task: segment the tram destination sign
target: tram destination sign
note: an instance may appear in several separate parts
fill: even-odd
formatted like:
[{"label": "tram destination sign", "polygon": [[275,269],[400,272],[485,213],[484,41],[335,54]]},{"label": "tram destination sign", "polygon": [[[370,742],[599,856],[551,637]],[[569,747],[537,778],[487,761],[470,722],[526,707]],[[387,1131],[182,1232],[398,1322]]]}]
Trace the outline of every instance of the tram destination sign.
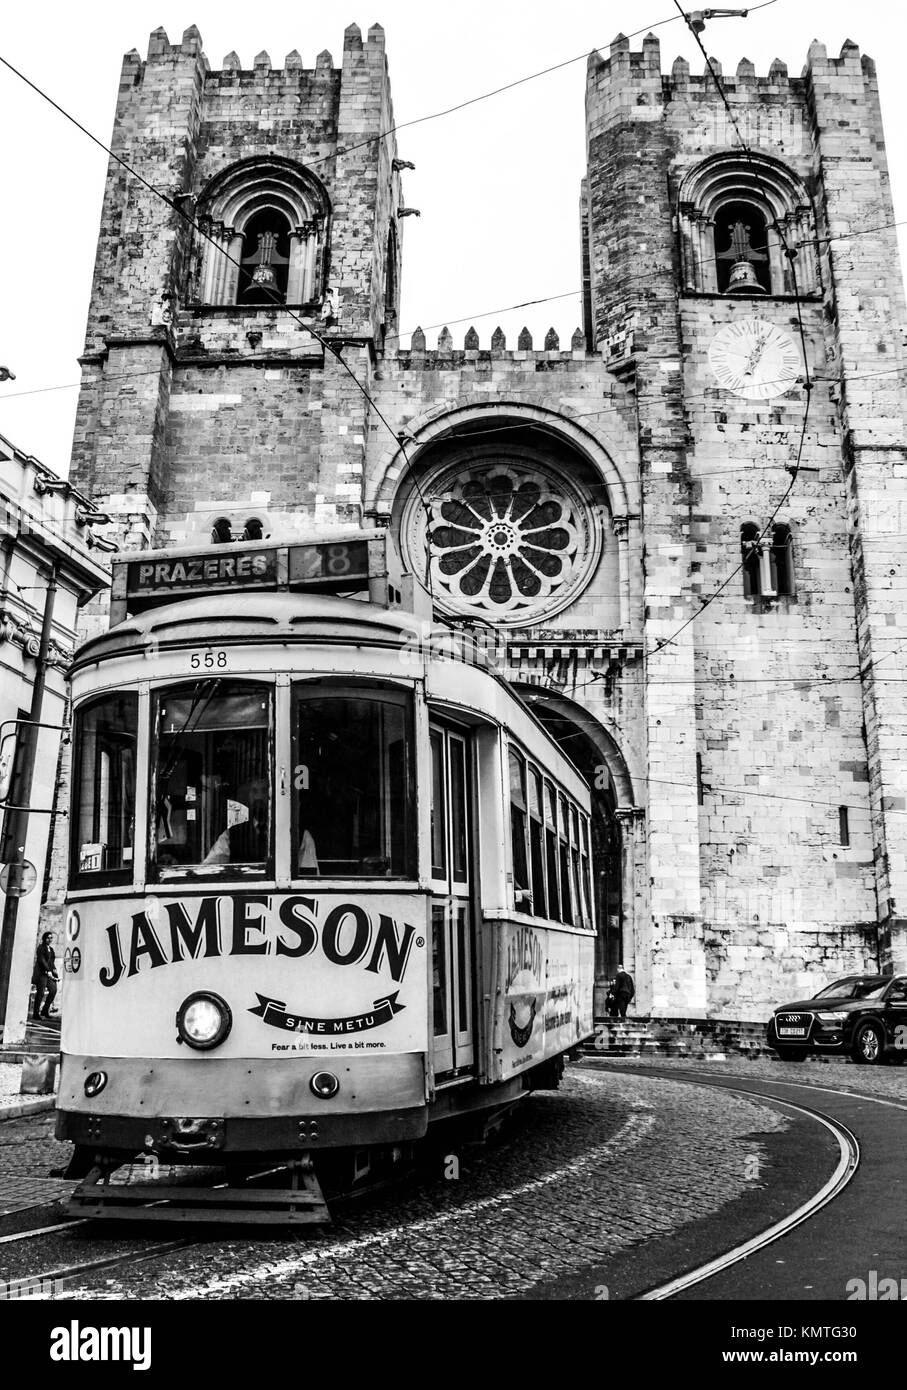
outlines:
[{"label": "tram destination sign", "polygon": [[124,620],[128,614],[183,598],[247,590],[347,594],[366,591],[372,601],[387,606],[399,606],[407,579],[386,530],[358,528],[355,532],[319,539],[300,536],[291,542],[224,544],[197,550],[156,550],[114,560],[111,593],[111,626]]},{"label": "tram destination sign", "polygon": [[363,540],[341,541],[297,545],[289,547],[289,580],[291,585],[326,589],[351,587],[368,581],[369,565],[368,543]]},{"label": "tram destination sign", "polygon": [[263,587],[276,585],[278,575],[277,550],[248,550],[236,549],[223,553],[138,560],[129,564],[127,582],[129,594],[137,598],[148,597],[161,593],[180,594],[195,591],[206,592],[237,587]]}]

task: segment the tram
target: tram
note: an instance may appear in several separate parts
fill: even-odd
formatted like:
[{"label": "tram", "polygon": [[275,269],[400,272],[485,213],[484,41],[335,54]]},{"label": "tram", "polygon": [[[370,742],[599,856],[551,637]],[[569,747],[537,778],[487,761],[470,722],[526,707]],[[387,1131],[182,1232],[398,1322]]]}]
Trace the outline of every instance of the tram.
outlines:
[{"label": "tram", "polygon": [[85,1179],[73,1198],[82,1213],[136,1216],[152,1187],[108,1181],[118,1167],[132,1162],[217,1165],[241,1173],[266,1160],[287,1163],[295,1176],[279,1219],[327,1220],[316,1172],[321,1161],[346,1154],[357,1173],[379,1156],[398,1157],[436,1121],[511,1104],[527,1090],[556,1086],[566,1055],[592,1034],[593,939],[589,787],[472,637],[431,623],[384,530],[359,530],[330,538],[143,552],[114,562],[110,630],[80,646],[71,669],[74,735],[65,961],[67,969],[57,1136],[76,1145],[69,1175]]}]

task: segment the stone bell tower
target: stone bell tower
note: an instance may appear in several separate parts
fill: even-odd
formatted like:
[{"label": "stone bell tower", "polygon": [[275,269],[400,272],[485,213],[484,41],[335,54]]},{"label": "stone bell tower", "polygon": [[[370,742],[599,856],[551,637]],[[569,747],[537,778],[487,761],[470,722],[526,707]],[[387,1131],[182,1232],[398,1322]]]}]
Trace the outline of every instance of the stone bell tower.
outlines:
[{"label": "stone bell tower", "polygon": [[298,524],[299,515],[328,524],[358,518],[368,403],[343,366],[314,336],[327,337],[367,388],[385,331],[396,324],[400,252],[396,213],[402,202],[383,31],[377,24],[364,38],[355,24],[346,30],[341,65],[325,50],[308,67],[295,49],[278,68],[263,51],[246,67],[233,52],[213,71],[194,26],[174,45],[161,28],[152,33],[145,61],[134,50],[124,58],[111,148],[134,172],[110,160],[92,291],[72,468],[74,484],[89,491],[120,524],[125,545],[205,542],[215,522],[239,535],[248,523],[266,533]]},{"label": "stone bell tower", "polygon": [[904,309],[874,65],[848,42],[836,60],[815,42],[802,76],[793,79],[778,59],[762,77],[745,58],[722,83],[733,121],[709,72],[695,77],[681,58],[663,75],[657,39],[650,34],[638,53],[619,35],[607,57],[590,56],[587,85],[588,322],[607,369],[636,396],[645,548],[647,828],[652,914],[649,988],[654,1012],[714,1012],[768,992],[780,961],[790,975],[907,965],[907,718],[893,676],[904,673],[907,614],[898,596],[907,578],[897,532],[907,511],[904,416]]}]

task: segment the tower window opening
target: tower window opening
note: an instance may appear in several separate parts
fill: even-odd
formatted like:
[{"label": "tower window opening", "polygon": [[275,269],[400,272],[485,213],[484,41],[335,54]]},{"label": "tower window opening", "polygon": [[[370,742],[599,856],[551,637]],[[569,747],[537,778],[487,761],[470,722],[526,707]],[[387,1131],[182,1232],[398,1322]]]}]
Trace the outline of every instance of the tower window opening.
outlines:
[{"label": "tower window opening", "polygon": [[759,527],[751,522],[741,526],[741,545],[743,568],[744,596],[749,597],[756,597],[761,595],[761,548]]},{"label": "tower window opening", "polygon": [[766,217],[755,204],[742,201],[733,201],[723,205],[715,215],[715,250],[718,292],[735,295],[771,293],[771,284]]},{"label": "tower window opening", "polygon": [[794,595],[793,544],[790,527],[784,524],[778,524],[773,527],[770,553],[771,577],[775,594],[783,596],[790,596]]},{"label": "tower window opening", "polygon": [[258,518],[249,518],[245,524],[242,535],[242,539],[246,541],[259,541],[264,539],[263,528],[263,522]]},{"label": "tower window opening", "polygon": [[286,218],[274,210],[267,208],[255,214],[246,225],[243,236],[242,270],[239,277],[238,302],[243,304],[285,303],[287,295],[290,242],[290,228]]},{"label": "tower window opening", "polygon": [[792,532],[788,524],[778,523],[772,527],[770,541],[756,522],[743,523],[740,531],[744,597],[791,597],[795,594]]},{"label": "tower window opening", "polygon": [[233,539],[232,528],[230,521],[226,518],[219,518],[213,523],[211,535],[212,544],[222,544],[231,543]]},{"label": "tower window opening", "polygon": [[842,847],[850,847],[849,814],[848,806],[844,805],[839,807],[839,840]]}]

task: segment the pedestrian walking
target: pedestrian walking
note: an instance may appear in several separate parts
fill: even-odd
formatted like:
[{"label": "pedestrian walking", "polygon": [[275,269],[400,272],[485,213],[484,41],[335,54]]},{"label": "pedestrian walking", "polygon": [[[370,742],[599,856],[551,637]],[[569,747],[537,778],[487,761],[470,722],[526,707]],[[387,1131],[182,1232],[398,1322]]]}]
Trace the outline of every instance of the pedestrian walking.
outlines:
[{"label": "pedestrian walking", "polygon": [[618,967],[614,983],[614,995],[619,1016],[622,1020],[626,1018],[628,1007],[635,995],[635,985],[632,977],[621,962]]},{"label": "pedestrian walking", "polygon": [[[56,957],[52,946],[53,934],[45,931],[37,950],[33,974],[33,982],[35,989],[33,1012],[34,1019],[41,1017],[47,1018],[51,1010],[57,991],[59,977],[56,970]],[[42,999],[46,991],[47,996],[42,1009]]]}]

